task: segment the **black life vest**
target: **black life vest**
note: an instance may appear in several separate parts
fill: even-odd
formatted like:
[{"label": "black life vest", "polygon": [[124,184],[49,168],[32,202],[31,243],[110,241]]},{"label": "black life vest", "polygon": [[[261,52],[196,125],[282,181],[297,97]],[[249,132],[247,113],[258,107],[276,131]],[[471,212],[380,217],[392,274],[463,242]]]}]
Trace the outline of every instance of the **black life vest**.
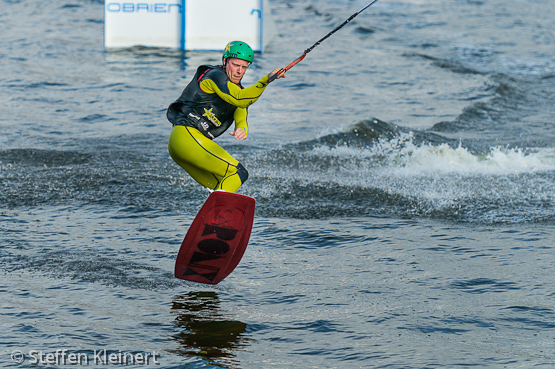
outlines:
[{"label": "black life vest", "polygon": [[[224,133],[230,127],[234,120],[234,114],[237,107],[224,101],[215,93],[206,93],[200,88],[199,84],[203,79],[208,78],[215,82],[222,92],[229,93],[227,83],[230,81],[223,66],[211,66],[203,65],[197,68],[196,74],[183,91],[180,97],[168,107],[167,114],[167,119],[174,125],[179,125],[188,126],[196,128],[208,138],[213,139]],[[239,87],[243,88],[240,84]]]}]

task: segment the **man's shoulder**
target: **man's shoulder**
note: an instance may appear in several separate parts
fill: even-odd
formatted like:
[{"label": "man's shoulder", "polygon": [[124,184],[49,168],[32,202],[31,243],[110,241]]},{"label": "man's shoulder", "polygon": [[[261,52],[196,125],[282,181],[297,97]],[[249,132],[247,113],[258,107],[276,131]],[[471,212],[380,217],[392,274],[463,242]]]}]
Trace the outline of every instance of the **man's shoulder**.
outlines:
[{"label": "man's shoulder", "polygon": [[[202,79],[207,78],[211,79],[213,81],[220,86],[228,85],[226,84],[231,81],[227,74],[224,66],[220,65],[217,66],[212,66],[209,68],[214,68],[207,71]],[[236,84],[232,83],[242,89],[244,88],[241,83]]]},{"label": "man's shoulder", "polygon": [[224,70],[222,66],[214,66],[207,65],[199,67],[199,72],[202,72],[202,79],[207,78],[209,78],[215,80],[224,80],[228,79],[227,75]]}]

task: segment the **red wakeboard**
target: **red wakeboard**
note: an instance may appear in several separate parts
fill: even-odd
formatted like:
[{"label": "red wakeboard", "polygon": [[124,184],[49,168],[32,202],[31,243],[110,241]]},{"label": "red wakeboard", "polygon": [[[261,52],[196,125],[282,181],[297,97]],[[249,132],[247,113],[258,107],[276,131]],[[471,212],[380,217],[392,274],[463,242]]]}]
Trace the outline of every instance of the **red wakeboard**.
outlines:
[{"label": "red wakeboard", "polygon": [[215,191],[208,198],[191,225],[184,239],[176,259],[175,270],[175,278],[206,284],[217,284],[229,275],[239,263],[247,247],[253,225],[255,202],[253,198],[229,192]]}]

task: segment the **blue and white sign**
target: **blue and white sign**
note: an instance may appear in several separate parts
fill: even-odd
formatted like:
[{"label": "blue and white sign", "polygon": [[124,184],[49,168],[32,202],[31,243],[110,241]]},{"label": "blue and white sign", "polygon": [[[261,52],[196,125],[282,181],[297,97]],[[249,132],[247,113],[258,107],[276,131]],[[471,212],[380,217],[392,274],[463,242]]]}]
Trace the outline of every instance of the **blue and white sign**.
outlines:
[{"label": "blue and white sign", "polygon": [[105,48],[122,48],[136,46],[175,48],[186,50],[220,50],[231,40],[243,40],[252,46],[254,50],[262,52],[271,39],[277,34],[276,28],[271,15],[269,0],[171,0],[163,2],[133,1],[119,1],[105,0]]}]

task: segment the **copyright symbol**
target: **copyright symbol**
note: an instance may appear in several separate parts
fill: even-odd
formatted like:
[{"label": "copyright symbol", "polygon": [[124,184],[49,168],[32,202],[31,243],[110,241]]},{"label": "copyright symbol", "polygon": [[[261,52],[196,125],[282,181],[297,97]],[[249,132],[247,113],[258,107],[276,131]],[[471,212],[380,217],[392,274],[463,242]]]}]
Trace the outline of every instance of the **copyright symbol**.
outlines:
[{"label": "copyright symbol", "polygon": [[14,363],[18,364],[22,364],[25,360],[25,356],[23,352],[17,350],[12,352],[11,357]]}]

